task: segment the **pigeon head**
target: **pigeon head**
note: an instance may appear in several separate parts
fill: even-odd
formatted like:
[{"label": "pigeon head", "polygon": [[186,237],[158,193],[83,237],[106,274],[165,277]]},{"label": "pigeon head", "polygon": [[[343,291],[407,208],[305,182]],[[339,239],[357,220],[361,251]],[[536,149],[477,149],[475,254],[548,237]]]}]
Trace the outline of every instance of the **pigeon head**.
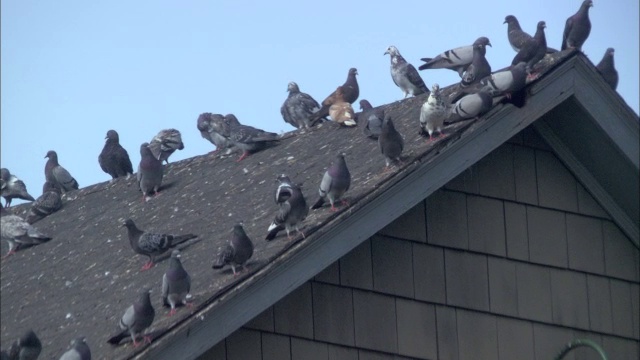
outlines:
[{"label": "pigeon head", "polygon": [[486,37],[479,37],[478,40],[477,38],[473,44],[474,45],[479,44],[485,47],[488,46],[492,46],[489,39]]},{"label": "pigeon head", "polygon": [[367,110],[372,108],[372,106],[368,100],[364,99],[363,99],[359,101],[360,109],[361,110]]},{"label": "pigeon head", "polygon": [[149,152],[150,152],[149,145],[149,143],[145,142],[140,145],[140,154],[144,156],[145,155]]},{"label": "pigeon head", "polygon": [[300,92],[299,87],[296,82],[291,82],[288,84],[287,91],[290,92]]},{"label": "pigeon head", "polygon": [[51,182],[47,181],[45,181],[45,183],[43,185],[43,193],[51,191],[56,192],[61,194],[61,190],[58,186]]},{"label": "pigeon head", "polygon": [[7,168],[3,168],[1,169],[0,170],[0,176],[2,180],[7,181],[10,177],[11,175],[8,169]]},{"label": "pigeon head", "polygon": [[606,50],[606,54],[609,56],[613,56],[615,51],[614,48],[609,48]]},{"label": "pigeon head", "polygon": [[110,140],[117,142],[119,141],[119,137],[118,133],[114,130],[109,130],[106,135],[105,139]]},{"label": "pigeon head", "polygon": [[505,22],[504,20],[503,24],[505,23],[511,25],[516,25],[519,27],[520,27],[519,23],[516,17],[512,15],[509,15],[505,17]]},{"label": "pigeon head", "polygon": [[228,114],[224,116],[225,122],[230,125],[240,125],[240,123],[236,116],[233,114]]},{"label": "pigeon head", "polygon": [[400,55],[399,51],[398,50],[395,46],[392,45],[391,47],[390,45],[383,55],[387,55],[388,54],[392,56],[392,57],[395,56]]},{"label": "pigeon head", "polygon": [[581,8],[585,10],[586,12],[591,7],[593,7],[593,1],[591,0],[586,0],[581,4]]},{"label": "pigeon head", "polygon": [[127,219],[123,224],[122,226],[131,229],[135,229],[136,227],[136,226],[132,219]]},{"label": "pigeon head", "polygon": [[55,151],[51,150],[49,150],[46,155],[45,158],[48,158],[52,160],[57,161],[57,153]]},{"label": "pigeon head", "polygon": [[358,75],[357,69],[355,68],[350,68],[348,74],[348,75],[353,76]]},{"label": "pigeon head", "polygon": [[283,174],[279,175],[276,180],[277,181],[281,183],[289,183],[291,182],[289,177],[287,175]]},{"label": "pigeon head", "polygon": [[437,95],[439,95],[440,91],[440,89],[439,84],[435,83],[432,86],[432,94]]},{"label": "pigeon head", "polygon": [[540,30],[544,29],[545,27],[546,29],[546,25],[545,21],[539,21],[537,25],[537,29]]}]

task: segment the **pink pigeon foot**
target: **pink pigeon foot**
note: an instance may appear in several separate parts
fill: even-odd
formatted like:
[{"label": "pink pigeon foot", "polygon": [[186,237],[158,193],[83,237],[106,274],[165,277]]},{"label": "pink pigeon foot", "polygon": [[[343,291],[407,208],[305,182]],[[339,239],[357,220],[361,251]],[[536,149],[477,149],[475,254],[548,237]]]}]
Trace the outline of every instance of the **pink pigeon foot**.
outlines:
[{"label": "pink pigeon foot", "polygon": [[151,261],[147,262],[141,269],[141,271],[145,271],[148,270],[153,267],[154,263]]}]

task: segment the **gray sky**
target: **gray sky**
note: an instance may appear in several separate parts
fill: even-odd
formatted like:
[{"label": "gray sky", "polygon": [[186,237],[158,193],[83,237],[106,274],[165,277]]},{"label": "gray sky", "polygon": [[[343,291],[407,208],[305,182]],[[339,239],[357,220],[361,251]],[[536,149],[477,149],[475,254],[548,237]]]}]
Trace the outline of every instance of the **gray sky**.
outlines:
[{"label": "gray sky", "polygon": [[[35,198],[41,194],[47,150],[57,150],[61,165],[68,169],[83,187],[111,179],[100,168],[97,161],[107,130],[116,129],[136,169],[139,161],[139,144],[150,140],[159,130],[173,127],[181,131],[186,148],[171,155],[170,162],[203,154],[215,148],[196,131],[196,119],[201,112],[233,113],[245,124],[276,132],[293,130],[281,117],[279,109],[287,94],[287,82],[296,81],[302,90],[320,101],[345,80],[349,67],[357,67],[361,96],[376,106],[402,99],[402,92],[394,85],[389,73],[389,56],[382,56],[389,45],[395,45],[404,57],[417,67],[421,57],[432,57],[443,51],[471,43],[479,36],[488,36],[494,46],[487,49],[487,57],[494,70],[509,65],[515,53],[507,42],[505,15],[516,15],[525,31],[534,34],[537,21],[545,20],[548,45],[559,49],[566,18],[578,11],[581,0],[499,1],[494,0],[459,2],[404,1],[367,3],[327,0],[320,2],[288,1],[118,1],[53,1],[9,0],[1,2],[1,163],[26,183],[29,191]],[[609,46],[615,48],[615,62],[620,75],[618,91],[637,114],[639,107],[639,1],[619,0],[595,1],[590,13],[593,29],[582,51],[596,64]],[[430,70],[420,72],[428,87],[437,82],[443,87],[459,81],[457,73],[447,70]]]}]

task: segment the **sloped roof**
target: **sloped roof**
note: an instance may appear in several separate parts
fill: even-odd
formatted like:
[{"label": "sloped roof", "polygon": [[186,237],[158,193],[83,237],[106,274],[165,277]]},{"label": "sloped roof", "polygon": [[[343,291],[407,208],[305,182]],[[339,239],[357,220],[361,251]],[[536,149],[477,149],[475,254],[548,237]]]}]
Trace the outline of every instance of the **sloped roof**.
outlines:
[{"label": "sloped roof", "polygon": [[[576,109],[590,115],[589,123],[597,127],[604,117],[631,130],[631,136],[607,130],[590,136],[602,135],[614,159],[593,156],[587,160],[599,163],[586,168],[584,176],[594,177],[590,190],[599,201],[607,197],[611,202],[606,211],[619,213],[615,219],[632,219],[637,208],[615,195],[618,187],[634,188],[626,195],[637,203],[638,163],[629,157],[638,149],[638,116],[608,87],[581,53],[567,51],[545,58],[542,77],[528,86],[527,105],[521,108],[499,103],[484,117],[450,125],[446,130],[447,137],[430,144],[418,134],[418,115],[425,95],[385,105],[400,132],[405,136],[405,150],[400,168],[383,174],[384,161],[376,142],[364,137],[361,128],[340,128],[332,122],[305,132],[296,131],[278,146],[253,155],[237,164],[235,156],[204,155],[169,164],[165,169],[164,188],[159,196],[144,204],[133,178],[98,184],[68,194],[62,210],[35,224],[54,239],[48,243],[22,251],[2,262],[1,282],[2,348],[28,329],[33,328],[43,342],[43,358],[59,356],[74,336],[85,335],[95,358],[134,358],[171,359],[196,357],[343,255],[537,119],[552,111],[563,120]],[[314,201],[323,172],[338,152],[344,152],[352,175],[352,186],[347,194],[350,206],[334,214],[327,207],[311,212],[304,224],[305,238],[290,242],[283,233],[270,243],[263,239],[277,209],[273,199],[276,175],[284,173],[302,185],[308,202]],[[130,217],[143,229],[156,232],[199,234],[199,238],[186,244],[181,258],[192,277],[193,308],[182,308],[171,318],[160,304],[160,285],[167,263],[161,260],[151,271],[138,271],[146,259],[133,253],[121,224]],[[153,287],[152,300],[158,314],[152,327],[154,340],[150,346],[134,350],[130,345],[114,347],[106,343],[124,311],[145,287]],[[234,278],[230,270],[211,270],[213,259],[228,240],[233,224],[242,219],[256,247],[248,272]],[[594,144],[567,141],[583,131],[581,127],[567,135],[549,114],[538,127],[545,138],[558,140],[551,147],[574,157],[578,149],[590,154]],[[619,179],[614,182],[602,181],[601,163],[618,162]],[[577,94],[582,86],[591,86],[598,96],[584,100]],[[588,109],[607,101],[615,109],[593,114]],[[633,239],[635,225],[620,226]],[[13,208],[19,215],[28,209],[28,204]],[[585,162],[577,156],[576,165]]]}]

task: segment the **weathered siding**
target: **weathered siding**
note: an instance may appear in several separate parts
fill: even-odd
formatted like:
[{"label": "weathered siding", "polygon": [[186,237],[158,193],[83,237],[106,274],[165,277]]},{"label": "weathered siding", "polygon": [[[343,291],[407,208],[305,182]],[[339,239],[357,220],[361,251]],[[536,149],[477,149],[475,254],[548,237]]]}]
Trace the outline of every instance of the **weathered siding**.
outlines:
[{"label": "weathered siding", "polygon": [[[532,130],[525,130],[335,263],[210,350],[202,359],[444,359],[552,359],[567,341],[576,338],[589,338],[601,344],[612,359],[637,359],[640,355],[640,300],[639,252],[596,202]],[[598,359],[594,351],[584,348],[571,353],[568,359]]]}]

